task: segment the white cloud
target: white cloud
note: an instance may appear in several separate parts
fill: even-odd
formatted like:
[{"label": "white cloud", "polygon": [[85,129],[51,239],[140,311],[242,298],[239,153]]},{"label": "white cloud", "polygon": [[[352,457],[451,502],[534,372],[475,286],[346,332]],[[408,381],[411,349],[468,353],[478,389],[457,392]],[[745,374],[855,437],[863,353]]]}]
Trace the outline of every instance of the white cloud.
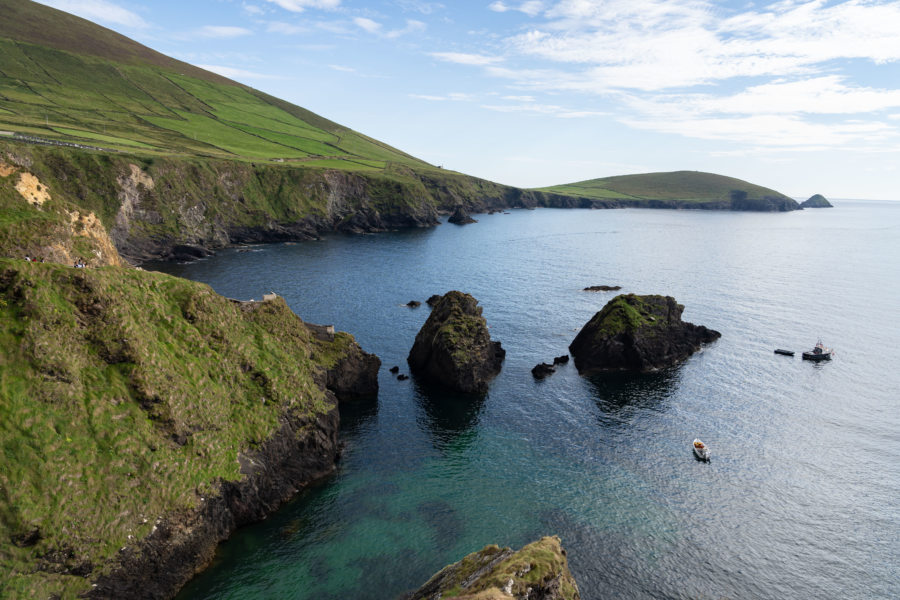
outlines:
[{"label": "white cloud", "polygon": [[286,10],[294,12],[301,12],[307,8],[334,9],[340,6],[341,0],[265,0],[277,5]]},{"label": "white cloud", "polygon": [[442,61],[465,65],[482,66],[491,65],[502,61],[502,58],[475,54],[451,52],[432,52],[430,55]]},{"label": "white cloud", "polygon": [[376,34],[381,31],[382,25],[379,23],[371,19],[363,17],[357,17],[352,20],[357,26],[370,33]]},{"label": "white cloud", "polygon": [[407,19],[406,26],[402,29],[393,30],[387,33],[386,37],[393,39],[405,35],[425,31],[426,27],[426,23],[416,20]]},{"label": "white cloud", "polygon": [[356,69],[342,65],[330,64],[328,68],[341,72],[356,73]]},{"label": "white cloud", "polygon": [[267,32],[274,33],[278,33],[286,35],[294,35],[303,33],[307,33],[311,30],[307,27],[285,22],[275,21],[267,23]]},{"label": "white cloud", "polygon": [[40,0],[40,3],[81,17],[89,20],[139,29],[148,27],[147,23],[137,14],[106,0]]},{"label": "white cloud", "polygon": [[445,8],[443,4],[434,2],[427,2],[420,0],[395,0],[395,3],[404,10],[418,12],[421,14],[431,14]]},{"label": "white cloud", "polygon": [[419,99],[434,101],[470,101],[475,98],[472,94],[453,92],[443,96],[420,94],[409,94],[409,97]]},{"label": "white cloud", "polygon": [[254,72],[228,66],[214,65],[198,64],[197,66],[201,68],[229,78],[236,79],[244,78],[253,79],[281,79],[281,77]]},{"label": "white cloud", "polygon": [[246,28],[231,26],[204,26],[197,31],[198,35],[209,38],[232,38],[250,35],[254,32]]},{"label": "white cloud", "polygon": [[423,31],[427,28],[424,22],[408,19],[406,25],[403,29],[396,29],[385,32],[383,30],[383,25],[371,19],[364,17],[357,17],[352,20],[356,25],[371,34],[382,36],[389,39],[394,39],[409,34]]},{"label": "white cloud", "polygon": [[737,77],[785,76],[822,71],[826,62],[842,59],[863,59],[878,63],[900,61],[900,47],[896,33],[900,25],[900,2],[879,0],[849,0],[828,6],[822,1],[782,2],[728,17],[716,4],[703,0],[608,0],[602,3],[585,0],[563,0],[544,13],[550,18],[542,27],[509,38],[509,45],[522,56],[541,59],[562,65],[584,65],[582,87],[598,89],[639,89],[648,91],[713,83]]},{"label": "white cloud", "polygon": [[498,112],[509,113],[530,113],[542,115],[547,115],[562,118],[579,118],[595,116],[605,116],[609,114],[604,112],[571,110],[558,105],[544,104],[528,102],[523,104],[491,105],[481,105],[482,108]]},{"label": "white cloud", "polygon": [[498,0],[489,5],[489,9],[496,12],[519,11],[533,17],[540,13],[544,8],[544,2],[537,0],[529,0],[521,2],[516,5],[509,5],[502,1]]},{"label": "white cloud", "polygon": [[264,14],[264,9],[256,5],[244,3],[241,5],[246,13],[254,16],[258,16]]},{"label": "white cloud", "polygon": [[535,102],[535,96],[524,96],[508,95],[501,98],[505,100],[523,102]]}]

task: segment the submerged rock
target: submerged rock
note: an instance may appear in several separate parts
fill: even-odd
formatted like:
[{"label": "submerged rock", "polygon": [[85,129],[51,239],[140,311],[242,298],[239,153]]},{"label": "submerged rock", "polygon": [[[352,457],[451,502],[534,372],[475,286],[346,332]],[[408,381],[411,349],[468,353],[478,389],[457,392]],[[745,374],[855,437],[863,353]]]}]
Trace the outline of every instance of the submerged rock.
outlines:
[{"label": "submerged rock", "polygon": [[566,554],[557,536],[543,538],[524,547],[517,552],[507,548],[490,545],[477,552],[468,555],[461,560],[442,569],[419,589],[405,596],[404,600],[431,600],[435,598],[452,597],[463,599],[493,600],[497,599],[580,600],[580,595],[576,581],[569,569]]},{"label": "submerged rock", "polygon": [[615,285],[616,286],[602,285],[595,285],[593,286],[585,287],[583,291],[616,291],[621,290],[621,286]]},{"label": "submerged rock", "polygon": [[409,307],[410,308],[416,308],[420,306],[422,302],[415,300],[410,300],[405,306]]},{"label": "submerged rock", "polygon": [[684,360],[699,349],[702,344],[711,342],[722,336],[719,332],[680,320],[684,307],[668,296],[627,294],[616,296],[583,327],[569,347],[576,366],[581,374],[602,371],[650,371],[674,365]]},{"label": "submerged rock", "polygon": [[433,310],[417,335],[408,357],[410,369],[427,379],[464,393],[483,393],[487,391],[488,383],[500,370],[505,353],[499,342],[491,341],[485,319],[482,315],[482,308],[477,305],[477,300],[470,295],[457,291],[451,291],[446,294],[434,305]]},{"label": "submerged rock", "polygon": [[824,197],[820,194],[815,194],[805,201],[800,204],[800,208],[829,208],[834,206]]}]

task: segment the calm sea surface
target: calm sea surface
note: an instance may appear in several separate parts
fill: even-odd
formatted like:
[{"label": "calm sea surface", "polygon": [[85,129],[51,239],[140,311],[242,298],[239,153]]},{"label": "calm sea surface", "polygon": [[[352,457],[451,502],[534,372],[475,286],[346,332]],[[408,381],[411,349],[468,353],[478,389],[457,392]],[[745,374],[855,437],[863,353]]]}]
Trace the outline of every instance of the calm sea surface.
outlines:
[{"label": "calm sea surface", "polygon": [[[222,295],[246,299],[277,291],[303,319],[348,331],[383,360],[378,400],[342,409],[342,435],[347,447],[336,475],[308,491],[264,522],[242,530],[222,546],[215,564],[186,587],[179,599],[390,599],[425,582],[436,570],[489,543],[518,547],[543,535],[560,535],[585,600],[612,598],[802,598],[867,599],[900,597],[900,203],[844,202],[833,209],[774,214],[648,210],[538,210],[479,216],[477,224],[363,236],[337,236],[302,244],[257,246],[249,252],[228,250],[200,263],[152,267],[209,284]],[[581,290],[595,284],[622,285],[623,292],[669,294],[685,305],[684,319],[722,331],[722,338],[677,368],[649,375],[580,378],[571,362],[545,381],[534,381],[529,369],[564,353],[580,327],[613,296]],[[503,369],[483,399],[456,396],[392,377],[387,368],[397,364],[407,374],[406,356],[429,311],[423,300],[456,288],[479,299],[493,336],[508,351]],[[799,354],[820,339],[837,350],[835,359],[824,365],[802,361]],[[712,447],[711,463],[695,461],[689,444],[698,436]],[[774,355],[775,347],[799,351],[795,358]],[[412,299],[424,302],[418,310],[400,306]]]}]

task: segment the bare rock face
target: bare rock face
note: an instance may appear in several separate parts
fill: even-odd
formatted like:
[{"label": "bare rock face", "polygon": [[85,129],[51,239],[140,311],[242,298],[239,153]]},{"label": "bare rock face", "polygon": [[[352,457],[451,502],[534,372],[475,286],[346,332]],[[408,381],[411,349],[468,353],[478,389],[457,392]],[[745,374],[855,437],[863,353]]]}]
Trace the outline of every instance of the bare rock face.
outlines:
[{"label": "bare rock face", "polygon": [[[378,372],[382,362],[376,355],[363,351],[357,342],[351,338],[347,344],[342,355],[327,372],[326,388],[333,392],[340,402],[344,402],[377,397],[379,388],[378,381]],[[349,334],[340,334],[349,337]]]},{"label": "bare rock face", "polygon": [[584,326],[569,347],[576,366],[581,374],[606,371],[651,371],[671,366],[681,362],[700,349],[702,344],[710,343],[722,336],[719,332],[680,320],[684,307],[668,296],[627,294],[616,296]]},{"label": "bare rock face", "polygon": [[477,300],[470,295],[457,291],[450,291],[435,304],[429,317],[417,335],[407,360],[411,370],[425,378],[461,392],[482,394],[487,391],[488,383],[500,370],[505,353],[499,342],[491,341],[481,307],[477,306]]},{"label": "bare rock face", "polygon": [[569,569],[565,551],[561,546],[560,539],[554,536],[543,538],[524,547],[517,552],[507,548],[490,545],[477,552],[468,555],[458,562],[444,568],[419,589],[405,596],[405,600],[430,600],[443,597],[447,591],[453,590],[452,597],[460,599],[483,600],[520,599],[543,600],[581,600],[577,584]]}]

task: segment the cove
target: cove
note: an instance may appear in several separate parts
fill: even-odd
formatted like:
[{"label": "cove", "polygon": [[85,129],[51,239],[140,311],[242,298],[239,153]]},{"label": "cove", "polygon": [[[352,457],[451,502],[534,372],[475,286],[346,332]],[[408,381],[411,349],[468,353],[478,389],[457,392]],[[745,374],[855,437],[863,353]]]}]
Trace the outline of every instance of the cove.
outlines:
[{"label": "cove", "polygon": [[[207,283],[224,296],[246,299],[277,291],[303,319],[353,333],[364,349],[382,358],[379,399],[343,408],[341,436],[347,445],[336,475],[301,495],[266,521],[240,531],[221,547],[215,564],[189,584],[178,598],[392,598],[420,585],[443,566],[489,543],[518,547],[544,534],[560,535],[584,598],[754,597],[887,598],[896,596],[899,519],[895,506],[900,483],[900,414],[895,403],[900,376],[881,356],[900,333],[894,320],[900,283],[900,204],[845,202],[830,210],[773,214],[647,210],[537,210],[478,216],[477,224],[359,236],[334,236],[315,242],[227,250],[210,259],[186,265],[156,264],[151,267]],[[648,375],[579,377],[571,363],[541,382],[532,379],[530,368],[564,353],[580,327],[617,292],[584,292],[581,288],[599,284],[622,285],[622,292],[670,294],[686,307],[683,319],[721,331],[722,338],[678,367]],[[389,366],[408,374],[405,357],[429,309],[401,306],[455,288],[478,298],[494,338],[508,351],[502,371],[483,398],[464,397],[391,376]],[[773,354],[775,348],[809,349],[819,337],[838,351],[834,361],[815,365]],[[710,464],[694,461],[689,444],[698,436],[714,449]]]}]

